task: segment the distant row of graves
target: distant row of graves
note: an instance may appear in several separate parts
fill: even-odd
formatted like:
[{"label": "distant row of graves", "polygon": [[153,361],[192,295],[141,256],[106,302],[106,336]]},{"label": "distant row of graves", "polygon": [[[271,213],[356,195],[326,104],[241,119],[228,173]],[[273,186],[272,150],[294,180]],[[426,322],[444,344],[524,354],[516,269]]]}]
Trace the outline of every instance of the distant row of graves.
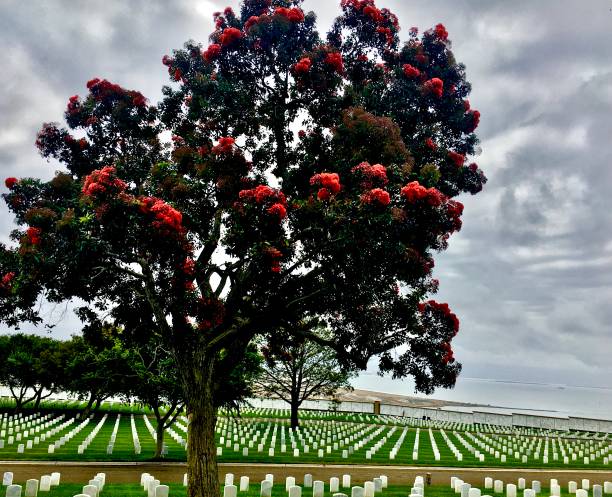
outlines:
[{"label": "distant row of graves", "polygon": [[[304,420],[297,430],[290,429],[287,420],[278,416],[278,411],[250,410],[244,417],[221,416],[216,426],[217,454],[221,460],[270,461],[298,462],[305,461],[393,464],[397,463],[438,464],[461,466],[502,466],[561,467],[565,466],[606,467],[612,458],[612,439],[609,434],[484,425],[473,425],[389,416],[348,415],[342,420],[325,418]],[[82,457],[119,460],[150,457],[149,451],[157,439],[155,419],[144,414],[125,415],[108,413],[81,419],[77,413],[37,412],[30,414],[0,414],[0,457],[6,459],[68,458],[77,460]],[[178,459],[184,458],[187,446],[189,419],[180,415],[171,427],[165,430],[162,454]]]}]

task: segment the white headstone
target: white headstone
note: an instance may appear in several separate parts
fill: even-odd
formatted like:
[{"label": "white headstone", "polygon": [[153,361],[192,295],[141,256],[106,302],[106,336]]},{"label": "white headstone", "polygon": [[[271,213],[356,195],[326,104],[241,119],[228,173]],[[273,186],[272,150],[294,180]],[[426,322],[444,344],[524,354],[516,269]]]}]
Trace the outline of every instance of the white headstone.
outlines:
[{"label": "white headstone", "polygon": [[525,489],[526,485],[526,483],[525,478],[519,478],[518,481],[518,486],[517,486],[519,490],[521,490]]},{"label": "white headstone", "polygon": [[299,486],[294,485],[290,487],[288,491],[288,497],[301,497],[302,493],[302,488]]},{"label": "white headstone", "polygon": [[329,487],[330,485],[330,492],[333,493],[338,493],[339,491],[339,487],[340,483],[339,478],[335,477],[331,477],[330,480]]},{"label": "white headstone", "polygon": [[304,475],[303,484],[305,488],[311,488],[313,483],[313,475],[308,473]]},{"label": "white headstone", "polygon": [[87,495],[91,497],[97,497],[98,491],[98,487],[94,485],[87,485],[83,487],[82,494]]},{"label": "white headstone", "polygon": [[485,477],[484,482],[484,488],[487,489],[492,489],[493,487],[493,478],[489,477]]},{"label": "white headstone", "polygon": [[19,485],[9,485],[7,488],[6,493],[6,497],[21,497],[22,491],[22,487]]},{"label": "white headstone", "polygon": [[588,497],[588,491],[585,489],[577,489],[576,493],[576,497]]},{"label": "white headstone", "polygon": [[595,497],[603,497],[603,489],[602,485],[596,484],[594,484],[592,490],[592,496]]},{"label": "white headstone", "polygon": [[224,488],[223,493],[223,497],[237,497],[237,488],[235,485],[231,484],[229,485],[225,485]]},{"label": "white headstone", "polygon": [[468,493],[468,497],[481,497],[481,490],[477,488],[470,488]]},{"label": "white headstone", "polygon": [[507,484],[506,487],[506,497],[516,497],[517,493],[517,486],[514,484]]},{"label": "white headstone", "polygon": [[590,480],[588,479],[582,479],[582,489],[587,490],[591,489],[590,488]]},{"label": "white headstone", "polygon": [[351,484],[351,475],[346,474],[342,476],[342,487],[345,488],[350,488]]},{"label": "white headstone", "polygon": [[373,481],[366,481],[364,484],[364,496],[367,497],[374,497],[375,491],[375,486]]},{"label": "white headstone", "polygon": [[60,484],[61,474],[60,472],[52,472],[51,475],[51,485],[53,486],[57,486]]},{"label": "white headstone", "polygon": [[359,486],[353,486],[351,490],[351,497],[364,497],[364,488]]},{"label": "white headstone", "polygon": [[49,475],[43,475],[40,480],[40,484],[39,491],[43,492],[47,492],[50,491],[51,487],[51,476]]},{"label": "white headstone", "polygon": [[495,480],[494,483],[493,488],[495,493],[502,493],[504,488],[504,484],[502,480]]},{"label": "white headstone", "polygon": [[249,487],[249,477],[247,476],[241,476],[240,481],[240,491],[242,492],[247,491],[248,493]]},{"label": "white headstone", "polygon": [[541,482],[537,480],[533,480],[531,486],[532,490],[533,489],[536,494],[541,492]]},{"label": "white headstone", "polygon": [[188,486],[188,475],[186,472],[183,476],[183,486]]},{"label": "white headstone", "polygon": [[169,497],[169,486],[165,485],[160,485],[156,487],[155,492],[155,497]]},{"label": "white headstone", "polygon": [[261,482],[260,491],[260,497],[271,497],[272,486],[272,482],[270,480],[266,479]]},{"label": "white headstone", "polygon": [[232,485],[233,485],[234,477],[235,476],[231,473],[227,473],[225,476],[225,486]]},{"label": "white headstone", "polygon": [[13,473],[11,472],[5,472],[3,475],[3,479],[2,484],[3,486],[7,486],[12,485],[13,481]]},{"label": "white headstone", "polygon": [[39,480],[35,479],[30,479],[26,481],[25,493],[25,497],[37,497]]},{"label": "white headstone", "polygon": [[612,493],[612,482],[607,481],[605,482],[604,483],[604,493],[609,494],[607,493]]},{"label": "white headstone", "polygon": [[575,494],[577,490],[577,482],[573,481],[569,481],[568,486],[568,492],[571,494]]},{"label": "white headstone", "polygon": [[536,495],[535,491],[532,489],[524,489],[523,493],[523,497],[535,497]]},{"label": "white headstone", "polygon": [[313,497],[324,497],[324,482],[319,480],[317,480],[313,482]]},{"label": "white headstone", "polygon": [[291,487],[295,486],[296,480],[295,482],[295,477],[291,476],[287,476],[286,478],[285,487],[286,491],[288,492]]}]

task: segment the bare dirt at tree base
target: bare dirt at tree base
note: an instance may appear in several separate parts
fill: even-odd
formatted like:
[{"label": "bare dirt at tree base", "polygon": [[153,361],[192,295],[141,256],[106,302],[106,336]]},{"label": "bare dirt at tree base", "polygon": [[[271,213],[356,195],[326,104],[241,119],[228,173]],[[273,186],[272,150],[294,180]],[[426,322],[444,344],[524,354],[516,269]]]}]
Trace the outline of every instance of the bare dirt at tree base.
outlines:
[{"label": "bare dirt at tree base", "polygon": [[[274,474],[276,482],[281,482],[288,476],[294,476],[298,482],[302,481],[304,473],[312,473],[315,479],[327,481],[333,476],[340,477],[344,474],[350,474],[354,483],[361,483],[383,474],[388,475],[391,485],[409,485],[413,483],[415,476],[431,473],[432,485],[449,485],[451,476],[456,476],[471,484],[482,486],[486,475],[505,482],[516,481],[520,476],[530,480],[540,480],[546,485],[551,477],[559,480],[560,485],[567,485],[567,481],[579,481],[583,478],[588,478],[599,483],[612,479],[612,471],[592,470],[504,469],[496,468],[454,468],[398,466],[338,465],[222,463],[219,467],[220,479],[227,473],[232,473],[238,476],[249,476],[252,484],[258,484],[268,472]],[[139,483],[141,473],[148,472],[164,483],[181,483],[186,469],[186,463],[153,463],[139,462],[135,463],[65,462],[54,462],[0,461],[0,474],[6,471],[13,471],[15,481],[23,481],[56,471],[61,472],[62,481],[68,483],[81,483],[86,482],[99,472],[105,472],[109,483]]]}]

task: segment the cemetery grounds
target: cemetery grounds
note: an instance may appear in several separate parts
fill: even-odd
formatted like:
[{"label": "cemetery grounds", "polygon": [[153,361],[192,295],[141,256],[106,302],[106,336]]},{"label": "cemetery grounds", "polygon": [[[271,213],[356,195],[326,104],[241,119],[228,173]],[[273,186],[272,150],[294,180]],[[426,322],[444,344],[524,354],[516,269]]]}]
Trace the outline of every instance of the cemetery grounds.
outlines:
[{"label": "cemetery grounds", "polygon": [[[236,485],[223,485],[219,493],[227,497],[257,497],[261,495],[261,481],[267,477],[274,480],[270,497],[310,497],[330,497],[338,492],[353,497],[370,497],[366,483],[383,474],[388,485],[375,491],[376,497],[417,496],[419,491],[434,496],[479,497],[486,494],[513,497],[506,487],[525,477],[527,493],[519,487],[517,497],[602,497],[612,493],[610,462],[612,458],[612,439],[611,434],[427,421],[396,416],[304,410],[300,412],[300,428],[294,433],[289,427],[289,412],[277,409],[245,409],[240,414],[221,412],[217,427],[217,444],[221,478],[228,474],[236,477]],[[126,496],[157,497],[186,495],[183,481],[188,420],[183,415],[165,432],[163,461],[154,461],[155,441],[155,417],[141,407],[115,403],[103,405],[99,412],[85,419],[79,416],[83,405],[77,401],[49,401],[39,410],[13,414],[6,403],[0,413],[0,474],[11,474],[11,483],[19,485],[23,497],[30,497],[35,488],[27,489],[27,480],[37,481],[36,491],[51,497],[82,495],[89,483],[108,478],[101,489],[88,488],[101,497]],[[307,474],[324,482],[323,490],[310,488],[303,480]],[[352,486],[335,489],[331,479],[335,478],[344,483],[342,475],[351,475]],[[51,473],[60,473],[61,483],[43,490]],[[4,480],[0,497],[11,497],[13,489]],[[451,488],[451,478],[455,478],[472,489]],[[145,488],[150,482],[141,483],[143,473],[148,474],[157,487]],[[288,479],[296,478],[296,488],[290,496]],[[242,477],[252,478],[247,486],[237,484]],[[538,491],[532,496],[530,492],[534,480]],[[425,477],[421,487],[414,484]]]}]

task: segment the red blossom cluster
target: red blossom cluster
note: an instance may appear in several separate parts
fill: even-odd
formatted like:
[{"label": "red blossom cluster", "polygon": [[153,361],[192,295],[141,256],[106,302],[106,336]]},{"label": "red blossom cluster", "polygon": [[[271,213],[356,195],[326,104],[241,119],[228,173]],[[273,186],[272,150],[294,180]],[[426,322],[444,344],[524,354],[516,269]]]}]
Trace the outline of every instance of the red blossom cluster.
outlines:
[{"label": "red blossom cluster", "polygon": [[410,64],[404,64],[403,67],[403,71],[405,76],[412,79],[418,78],[421,74],[420,70]]},{"label": "red blossom cluster", "polygon": [[196,266],[195,262],[191,257],[187,257],[183,263],[181,268],[184,274],[188,276],[193,276],[195,273],[195,266]]},{"label": "red blossom cluster", "polygon": [[41,242],[41,237],[42,231],[40,228],[34,227],[29,227],[26,232],[26,239],[29,244],[33,246],[38,246]]},{"label": "red blossom cluster", "polygon": [[386,167],[381,164],[372,165],[367,162],[363,162],[351,169],[351,173],[359,173],[366,179],[362,183],[362,187],[367,188],[371,188],[374,182],[385,186],[388,182]]},{"label": "red blossom cluster", "polygon": [[265,210],[270,216],[277,217],[280,222],[286,217],[287,213],[286,207],[287,203],[286,198],[283,192],[274,189],[266,185],[258,185],[257,187],[247,190],[243,190],[239,192],[239,198],[245,202],[251,202],[253,201],[258,204],[267,204],[270,206]]},{"label": "red blossom cluster", "polygon": [[336,72],[339,74],[344,74],[344,67],[342,55],[340,52],[329,52],[326,56],[324,60],[325,64],[331,67]]},{"label": "red blossom cluster", "polygon": [[380,188],[375,188],[361,195],[361,202],[368,204],[375,204],[381,206],[385,206],[389,205],[390,201],[390,197],[389,193],[385,190]]},{"label": "red blossom cluster", "polygon": [[212,148],[212,153],[217,155],[224,154],[228,154],[232,152],[235,141],[234,137],[221,137],[217,145]]},{"label": "red blossom cluster", "polygon": [[317,194],[318,200],[328,200],[332,195],[336,195],[341,190],[341,186],[339,176],[337,173],[318,173],[310,178],[310,186],[319,186],[320,188]]},{"label": "red blossom cluster", "polygon": [[198,304],[198,329],[201,331],[205,331],[220,325],[222,323],[225,316],[225,308],[223,304],[219,299],[206,297],[200,297]]},{"label": "red blossom cluster", "polygon": [[446,342],[443,342],[441,346],[442,351],[444,352],[444,357],[443,355],[442,362],[445,364],[447,364],[454,361],[454,355],[450,343]]},{"label": "red blossom cluster", "polygon": [[461,229],[462,225],[461,217],[463,213],[464,206],[461,202],[451,199],[447,201],[446,206],[447,212],[452,221],[453,225],[453,230],[458,231]]},{"label": "red blossom cluster", "polygon": [[74,95],[69,98],[69,100],[67,106],[67,113],[70,114],[74,114],[79,111],[80,105],[79,99],[78,95]]},{"label": "red blossom cluster", "polygon": [[221,45],[217,44],[218,43],[214,43],[210,45],[209,46],[206,51],[204,51],[202,55],[203,59],[207,62],[210,62],[214,60],[218,57],[221,52]]},{"label": "red blossom cluster", "polygon": [[268,247],[264,249],[264,256],[270,260],[270,270],[275,273],[279,273],[281,270],[280,261],[284,255],[279,250],[273,247]]},{"label": "red blossom cluster", "polygon": [[5,186],[9,189],[13,189],[18,182],[18,179],[14,177],[9,177],[5,179]]},{"label": "red blossom cluster", "polygon": [[1,290],[5,292],[9,292],[11,290],[12,286],[12,282],[16,275],[14,272],[7,272],[0,280],[0,290]]},{"label": "red blossom cluster", "polygon": [[300,61],[293,66],[293,70],[296,75],[302,75],[307,73],[311,70],[312,63],[311,59],[307,57],[303,57],[305,58],[300,59]]},{"label": "red blossom cluster", "polygon": [[448,153],[448,157],[454,164],[457,168],[459,168],[463,166],[465,161],[465,156],[459,153],[453,151],[449,151]]},{"label": "red blossom cluster", "polygon": [[140,209],[141,213],[154,216],[155,220],[152,222],[152,226],[158,230],[163,234],[181,234],[184,230],[182,224],[182,214],[171,206],[159,198],[151,197],[145,197],[140,199]]},{"label": "red blossom cluster", "polygon": [[423,88],[425,93],[432,94],[438,98],[441,98],[443,94],[443,81],[439,78],[432,78],[424,83]]},{"label": "red blossom cluster", "polygon": [[280,203],[276,203],[267,209],[268,214],[275,216],[279,218],[279,220],[283,220],[286,217],[287,213],[286,207],[282,204]]},{"label": "red blossom cluster", "polygon": [[410,203],[414,203],[421,200],[425,200],[430,205],[436,207],[440,206],[444,202],[445,198],[441,192],[434,187],[426,188],[418,183],[416,180],[401,188],[401,195]]},{"label": "red blossom cluster", "polygon": [[291,8],[281,7],[276,7],[275,12],[274,10],[274,15],[279,15],[294,23],[303,22],[305,18],[302,9],[295,7]]},{"label": "red blossom cluster", "polygon": [[426,54],[422,53],[417,53],[415,56],[415,60],[419,63],[423,65],[427,65],[429,62],[429,58]]},{"label": "red blossom cluster", "polygon": [[449,319],[452,323],[452,325],[455,335],[459,332],[459,321],[457,317],[450,309],[448,303],[439,303],[434,300],[430,300],[423,303],[418,303],[418,310],[422,313],[429,311],[437,312],[441,313],[444,317]]},{"label": "red blossom cluster", "polygon": [[[146,99],[140,92],[127,90],[116,84],[112,83],[105,79],[93,78],[87,82],[87,87],[95,100],[100,101],[112,97],[130,97],[133,105],[140,107],[145,106],[146,102]],[[72,96],[69,105],[69,111],[71,102],[75,105],[78,105],[78,96]],[[73,102],[72,99],[76,99]]]},{"label": "red blossom cluster", "polygon": [[433,151],[437,150],[438,147],[431,137],[428,137],[425,141],[425,143],[426,147]]},{"label": "red blossom cluster", "polygon": [[480,120],[481,113],[477,110],[468,110],[467,114],[469,118],[465,130],[466,133],[471,133],[478,127]]},{"label": "red blossom cluster", "polygon": [[373,5],[368,5],[363,8],[362,13],[366,16],[371,18],[374,22],[378,23],[382,21],[383,17],[381,11]]},{"label": "red blossom cluster", "polygon": [[87,197],[96,198],[120,193],[126,190],[127,184],[116,176],[116,168],[112,166],[106,166],[99,170],[95,170],[86,177],[82,189],[82,194]]},{"label": "red blossom cluster", "polygon": [[258,24],[260,19],[258,16],[252,16],[248,18],[244,25],[244,31],[247,32],[254,26]]},{"label": "red blossom cluster", "polygon": [[442,41],[447,41],[448,37],[448,33],[444,25],[440,23],[435,26],[434,31],[435,34],[438,39]]},{"label": "red blossom cluster", "polygon": [[233,27],[229,27],[224,29],[219,38],[219,40],[222,46],[226,46],[230,45],[241,38],[243,35],[242,31],[238,29]]},{"label": "red blossom cluster", "polygon": [[378,9],[375,5],[374,0],[342,0],[341,5],[345,9],[350,7],[372,21],[376,26],[376,31],[384,36],[388,45],[392,44],[394,40],[394,34],[390,27],[392,25],[395,29],[396,33],[399,29],[399,23],[397,17],[387,9]]}]

